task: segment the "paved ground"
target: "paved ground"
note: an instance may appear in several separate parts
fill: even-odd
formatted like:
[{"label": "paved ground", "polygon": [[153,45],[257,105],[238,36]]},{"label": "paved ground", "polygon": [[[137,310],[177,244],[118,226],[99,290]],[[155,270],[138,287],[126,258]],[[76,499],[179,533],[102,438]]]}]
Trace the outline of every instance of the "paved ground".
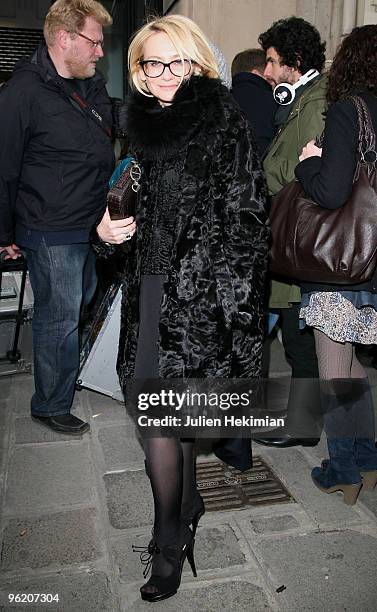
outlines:
[{"label": "paved ground", "polygon": [[[74,413],[90,421],[92,431],[78,440],[55,434],[29,419],[29,400],[32,390],[31,375],[0,378],[0,483],[1,507],[0,610],[85,612],[134,611],[150,609],[151,604],[141,602],[138,591],[142,577],[138,556],[131,551],[131,545],[147,543],[151,528],[151,496],[143,468],[143,457],[123,408],[111,399],[86,390],[76,394]],[[323,440],[316,449],[269,449],[255,445],[255,452],[264,457],[292,494],[296,502],[231,512],[205,514],[198,531],[196,547],[197,579],[185,571],[181,588],[177,596],[154,606],[156,610],[190,612],[235,611],[283,611],[374,612],[377,608],[377,492],[362,492],[355,507],[346,507],[340,494],[325,495],[317,491],[311,483],[310,470],[325,454]],[[58,594],[60,602],[8,604],[10,594]],[[287,370],[279,344],[275,341],[271,369],[276,376]]]}]

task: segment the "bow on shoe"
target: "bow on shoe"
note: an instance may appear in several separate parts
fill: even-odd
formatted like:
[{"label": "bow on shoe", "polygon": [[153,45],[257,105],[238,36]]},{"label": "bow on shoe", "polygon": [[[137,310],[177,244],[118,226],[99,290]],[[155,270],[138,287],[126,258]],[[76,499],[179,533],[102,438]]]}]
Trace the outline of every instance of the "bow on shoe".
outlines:
[{"label": "bow on shoe", "polygon": [[132,545],[132,551],[140,554],[140,561],[143,566],[145,566],[143,572],[143,576],[145,580],[151,569],[154,554],[158,554],[161,552],[154,540],[151,540],[148,546],[144,547]]}]

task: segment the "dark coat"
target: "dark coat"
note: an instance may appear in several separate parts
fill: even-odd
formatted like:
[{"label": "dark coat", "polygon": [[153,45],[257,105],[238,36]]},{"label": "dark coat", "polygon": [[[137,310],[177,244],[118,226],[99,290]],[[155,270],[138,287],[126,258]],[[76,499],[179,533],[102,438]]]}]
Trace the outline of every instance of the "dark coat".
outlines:
[{"label": "dark coat", "polygon": [[159,350],[159,374],[160,378],[205,377],[252,377],[260,375],[263,337],[263,297],[267,261],[266,192],[265,183],[249,128],[238,107],[225,87],[217,80],[193,76],[178,92],[172,105],[162,109],[155,99],[134,93],[129,104],[128,130],[131,146],[141,164],[142,170],[141,190],[138,207],[136,241],[127,259],[123,275],[123,293],[118,368],[122,388],[133,374],[138,335],[140,278],[148,232],[148,203],[169,193],[176,193],[176,215],[171,258],[161,304]]},{"label": "dark coat", "polygon": [[251,126],[261,157],[264,153],[274,137],[275,129],[274,119],[277,106],[274,100],[271,87],[266,80],[262,77],[249,72],[242,72],[235,75],[232,80],[232,93],[234,97],[243,111]]},{"label": "dark coat", "polygon": [[[6,246],[14,242],[14,223],[30,230],[51,231],[89,230],[105,207],[106,203],[107,184],[114,165],[113,149],[109,135],[65,95],[57,84],[60,79],[48,55],[46,45],[41,45],[30,60],[19,60],[9,82],[0,89],[0,129],[1,139],[0,162],[0,246]],[[105,124],[112,125],[111,104],[102,76],[98,73],[93,77],[84,81],[86,99],[101,115]]]},{"label": "dark coat", "polygon": [[[320,205],[328,209],[336,209],[344,205],[351,193],[357,160],[358,126],[357,112],[354,104],[348,100],[340,100],[330,106],[326,119],[322,157],[310,157],[299,164],[295,170],[296,176],[300,181],[307,194]],[[301,286],[305,292],[318,291],[368,291],[377,292],[377,272],[375,272],[370,282],[354,285],[337,285],[313,283],[305,283]],[[370,111],[374,129],[377,134],[377,98],[368,91],[356,92],[363,97]]]}]

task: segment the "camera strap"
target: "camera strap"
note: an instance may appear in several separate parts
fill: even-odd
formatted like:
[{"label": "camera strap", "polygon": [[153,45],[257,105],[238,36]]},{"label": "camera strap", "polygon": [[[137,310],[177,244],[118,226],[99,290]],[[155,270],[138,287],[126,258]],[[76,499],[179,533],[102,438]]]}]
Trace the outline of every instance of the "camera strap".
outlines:
[{"label": "camera strap", "polygon": [[106,133],[108,137],[112,138],[112,128],[105,123],[102,116],[97,109],[85,100],[76,90],[68,88],[60,79],[53,79],[54,82],[58,87],[70,100],[74,102],[74,105],[79,107],[79,109],[83,112],[92,120]]}]

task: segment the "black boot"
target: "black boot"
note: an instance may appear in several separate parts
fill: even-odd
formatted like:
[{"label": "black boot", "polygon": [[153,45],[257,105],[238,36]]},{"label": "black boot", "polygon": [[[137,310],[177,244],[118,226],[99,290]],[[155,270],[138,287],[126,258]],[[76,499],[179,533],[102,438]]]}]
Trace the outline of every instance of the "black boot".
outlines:
[{"label": "black boot", "polygon": [[269,437],[258,437],[253,441],[266,446],[280,447],[305,446],[312,447],[317,445],[320,439],[322,428],[322,412],[319,380],[306,378],[292,378],[291,382],[290,389],[285,426],[279,430],[272,431]]}]

